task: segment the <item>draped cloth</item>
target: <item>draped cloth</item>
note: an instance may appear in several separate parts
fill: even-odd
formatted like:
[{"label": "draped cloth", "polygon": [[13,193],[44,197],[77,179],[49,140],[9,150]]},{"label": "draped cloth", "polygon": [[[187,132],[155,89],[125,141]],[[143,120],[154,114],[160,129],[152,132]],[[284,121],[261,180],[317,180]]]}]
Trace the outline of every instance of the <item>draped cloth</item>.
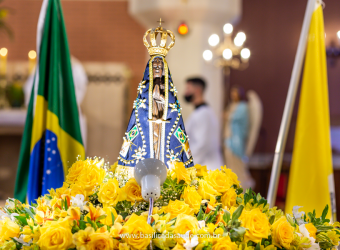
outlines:
[{"label": "draped cloth", "polygon": [[[134,167],[140,161],[147,158],[157,158],[164,162],[170,168],[173,162],[183,162],[187,168],[193,166],[193,161],[185,128],[181,113],[181,109],[177,97],[177,92],[172,79],[166,60],[161,56],[156,56],[162,59],[164,67],[163,70],[164,74],[161,83],[154,81],[153,74],[152,61],[157,57],[153,56],[149,61],[144,72],[144,76],[137,89],[137,97],[133,104],[133,108],[124,138],[123,144],[118,159],[119,159],[118,166]],[[159,153],[155,155],[155,138],[159,139],[158,147]],[[155,118],[157,110],[162,110],[159,117]]]}]

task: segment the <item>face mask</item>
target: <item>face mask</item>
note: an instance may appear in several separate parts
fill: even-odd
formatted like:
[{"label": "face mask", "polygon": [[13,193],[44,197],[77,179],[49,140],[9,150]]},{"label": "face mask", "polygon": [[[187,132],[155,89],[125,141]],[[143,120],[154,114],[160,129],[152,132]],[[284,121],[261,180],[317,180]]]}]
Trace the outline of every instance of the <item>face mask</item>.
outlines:
[{"label": "face mask", "polygon": [[190,103],[191,101],[192,103],[193,97],[192,93],[191,95],[185,95],[184,97],[186,102]]}]

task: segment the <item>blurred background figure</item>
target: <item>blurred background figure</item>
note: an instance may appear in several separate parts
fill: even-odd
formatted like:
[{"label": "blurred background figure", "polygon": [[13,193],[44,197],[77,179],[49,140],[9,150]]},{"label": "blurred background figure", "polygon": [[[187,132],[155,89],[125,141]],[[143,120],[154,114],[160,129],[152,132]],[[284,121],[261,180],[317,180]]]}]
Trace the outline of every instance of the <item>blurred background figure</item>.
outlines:
[{"label": "blurred background figure", "polygon": [[253,91],[247,91],[247,97],[243,88],[238,86],[233,86],[230,93],[231,103],[227,108],[225,116],[224,139],[224,151],[227,167],[232,169],[237,174],[242,186],[244,190],[248,188],[254,188],[255,182],[250,174],[247,164],[256,144],[262,119],[262,107],[261,102],[257,94]]},{"label": "blurred background figure", "polygon": [[206,165],[208,169],[212,170],[219,169],[223,164],[223,159],[220,144],[220,128],[218,120],[214,112],[210,106],[206,104],[204,97],[203,97],[206,86],[205,82],[202,78],[196,77],[198,78],[190,78],[186,80],[185,96],[185,100],[195,106],[195,108],[185,123],[186,128],[190,141],[189,141],[195,164]]}]

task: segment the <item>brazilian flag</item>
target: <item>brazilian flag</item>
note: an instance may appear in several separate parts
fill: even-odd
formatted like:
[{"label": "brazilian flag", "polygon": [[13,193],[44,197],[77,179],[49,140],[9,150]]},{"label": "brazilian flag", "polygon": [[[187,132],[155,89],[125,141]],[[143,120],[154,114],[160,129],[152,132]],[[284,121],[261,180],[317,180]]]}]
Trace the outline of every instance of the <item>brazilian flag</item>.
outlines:
[{"label": "brazilian flag", "polygon": [[68,171],[68,167],[78,158],[82,159],[86,156],[82,140],[80,128],[78,107],[76,101],[75,91],[71,68],[70,55],[67,37],[60,0],[44,0],[42,6],[38,24],[37,45],[38,59],[31,96],[29,104],[24,132],[21,145],[19,162],[15,188],[15,198],[23,202],[27,201],[30,203],[42,195],[48,193],[48,189],[61,187]]}]

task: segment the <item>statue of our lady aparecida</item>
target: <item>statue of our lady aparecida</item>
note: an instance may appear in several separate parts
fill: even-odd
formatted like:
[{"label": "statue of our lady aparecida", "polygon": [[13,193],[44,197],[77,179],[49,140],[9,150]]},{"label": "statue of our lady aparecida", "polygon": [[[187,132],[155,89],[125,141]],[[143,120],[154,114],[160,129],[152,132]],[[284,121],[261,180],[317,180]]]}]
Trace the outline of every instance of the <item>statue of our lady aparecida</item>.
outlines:
[{"label": "statue of our lady aparecida", "polygon": [[[177,96],[177,92],[172,79],[165,57],[170,49],[175,45],[175,37],[173,32],[162,27],[160,22],[160,26],[154,29],[149,29],[145,34],[143,40],[151,57],[146,66],[143,78],[137,89],[137,97],[133,104],[133,109],[124,138],[123,144],[118,158],[119,160],[118,167],[134,167],[138,162],[147,158],[155,158],[160,160],[166,164],[169,169],[175,161],[183,162],[186,168],[193,166],[193,158],[190,150],[189,143],[181,113],[181,109]],[[155,42],[158,35],[162,37],[159,45]],[[166,45],[168,35],[171,39],[171,43],[167,46]],[[148,34],[150,37],[150,45],[147,40]]]}]

